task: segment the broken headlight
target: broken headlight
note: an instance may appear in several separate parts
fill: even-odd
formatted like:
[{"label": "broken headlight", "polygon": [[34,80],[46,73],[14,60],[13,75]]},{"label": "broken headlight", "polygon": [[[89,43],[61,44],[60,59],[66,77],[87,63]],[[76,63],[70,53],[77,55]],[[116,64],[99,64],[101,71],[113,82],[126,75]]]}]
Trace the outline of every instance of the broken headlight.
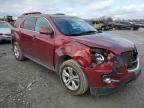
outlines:
[{"label": "broken headlight", "polygon": [[96,48],[92,48],[91,51],[92,64],[93,63],[98,64],[102,64],[107,61],[108,61],[109,57],[110,59],[109,55],[111,54],[109,50]]},{"label": "broken headlight", "polygon": [[93,61],[98,64],[100,64],[104,63],[104,59],[105,60],[103,55],[98,53],[95,53],[94,56]]}]

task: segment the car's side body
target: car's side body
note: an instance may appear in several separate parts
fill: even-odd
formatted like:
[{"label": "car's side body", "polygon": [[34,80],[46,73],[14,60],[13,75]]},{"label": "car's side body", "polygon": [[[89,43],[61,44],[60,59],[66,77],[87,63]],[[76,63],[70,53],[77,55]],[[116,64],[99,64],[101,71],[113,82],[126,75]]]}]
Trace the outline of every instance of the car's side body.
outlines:
[{"label": "car's side body", "polygon": [[[87,60],[87,56],[89,56],[88,54],[84,54],[87,53],[85,51],[81,51],[81,49],[86,48],[86,46],[82,45],[80,47],[75,47],[77,44],[77,46],[79,46],[79,43],[73,42],[70,41],[69,38],[68,38],[61,36],[60,32],[58,31],[56,27],[51,20],[51,18],[47,16],[40,16],[46,18],[50,23],[55,32],[55,36],[53,36],[53,37],[42,34],[40,34],[37,32],[29,30],[27,30],[20,28],[13,28],[12,33],[12,41],[15,40],[17,41],[22,49],[22,51],[26,53],[26,56],[28,56],[33,59],[37,59],[42,60],[43,63],[49,67],[51,68],[49,69],[55,70],[59,62],[60,64],[60,60],[61,60],[67,57],[75,59],[80,62],[80,63],[84,65],[89,64],[90,64],[90,59]],[[83,54],[80,58],[79,55],[75,55],[77,54],[78,52],[78,54],[83,53]],[[39,17],[39,15],[35,15],[35,17]],[[29,36],[25,35],[27,34],[31,34]],[[39,57],[40,58],[35,58],[35,56]],[[44,49],[49,49],[49,51],[48,51]],[[89,50],[88,47],[87,50]],[[75,48],[74,50],[74,46]],[[42,35],[44,36],[41,36]],[[84,60],[81,60],[82,59]]]}]

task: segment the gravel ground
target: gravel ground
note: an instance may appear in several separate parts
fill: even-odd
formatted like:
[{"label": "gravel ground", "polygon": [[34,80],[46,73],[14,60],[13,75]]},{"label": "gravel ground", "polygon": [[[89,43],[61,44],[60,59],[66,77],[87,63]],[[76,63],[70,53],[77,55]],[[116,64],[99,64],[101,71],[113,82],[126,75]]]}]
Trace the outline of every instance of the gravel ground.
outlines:
[{"label": "gravel ground", "polygon": [[[63,89],[60,83],[59,79],[55,73],[35,63],[30,60],[27,60],[23,62],[20,62],[16,61],[14,57],[11,49],[11,45],[8,43],[4,43],[6,44],[0,44],[0,108],[106,108],[104,107],[111,108],[144,108],[144,76],[143,72],[139,78],[138,78],[136,82],[133,82],[129,84],[119,92],[110,95],[102,96],[91,96],[90,94],[86,94],[82,96],[73,96],[71,95]],[[138,31],[109,31],[108,33],[116,34],[119,35],[123,35],[130,40],[134,41],[137,47],[138,47],[139,53],[141,59],[142,71],[144,71],[144,30],[140,30]]]}]

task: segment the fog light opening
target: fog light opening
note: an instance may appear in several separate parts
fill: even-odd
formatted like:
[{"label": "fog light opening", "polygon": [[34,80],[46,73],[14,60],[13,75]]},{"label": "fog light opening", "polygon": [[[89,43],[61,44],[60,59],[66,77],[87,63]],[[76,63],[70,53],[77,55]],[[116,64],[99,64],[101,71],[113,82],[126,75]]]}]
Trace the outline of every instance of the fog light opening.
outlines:
[{"label": "fog light opening", "polygon": [[109,84],[114,83],[112,82],[116,83],[119,83],[120,81],[121,80],[116,80],[111,78],[111,75],[103,75],[102,80],[104,83]]},{"label": "fog light opening", "polygon": [[111,84],[112,82],[112,80],[110,75],[104,75],[102,81],[103,79],[103,82],[107,84]]}]

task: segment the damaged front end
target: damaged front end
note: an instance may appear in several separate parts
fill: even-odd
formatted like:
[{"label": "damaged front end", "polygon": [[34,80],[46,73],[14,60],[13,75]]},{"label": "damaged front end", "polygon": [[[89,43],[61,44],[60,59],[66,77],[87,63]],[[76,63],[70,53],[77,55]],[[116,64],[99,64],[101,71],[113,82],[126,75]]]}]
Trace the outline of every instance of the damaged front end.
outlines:
[{"label": "damaged front end", "polygon": [[136,48],[133,50],[125,52],[123,52],[119,54],[115,54],[110,51],[105,49],[93,48],[91,50],[91,56],[92,62],[90,67],[84,68],[85,71],[89,80],[91,94],[103,94],[112,92],[118,89],[127,83],[134,80],[140,75],[141,71],[139,64],[139,60],[138,55]]}]

